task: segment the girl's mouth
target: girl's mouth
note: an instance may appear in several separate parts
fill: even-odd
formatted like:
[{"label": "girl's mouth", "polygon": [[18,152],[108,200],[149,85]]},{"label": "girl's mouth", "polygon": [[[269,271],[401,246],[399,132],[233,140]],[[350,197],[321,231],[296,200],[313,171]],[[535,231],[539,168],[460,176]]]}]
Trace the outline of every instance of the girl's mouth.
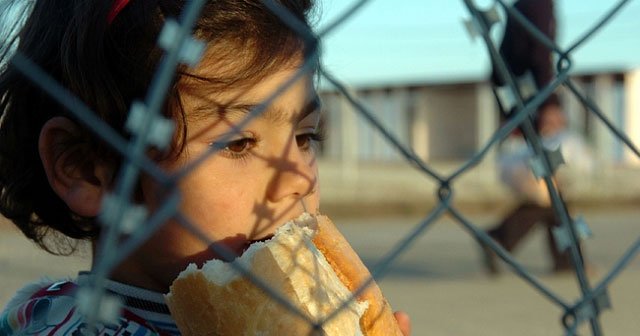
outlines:
[{"label": "girl's mouth", "polygon": [[[212,244],[208,250],[205,259],[202,260],[202,264],[208,260],[217,259],[226,262],[231,262],[240,257],[248,250],[251,245],[255,243],[268,241],[269,239],[273,238],[274,234],[271,234],[258,239],[246,239],[244,235],[240,235],[223,239]],[[198,267],[202,267],[200,263]]]},{"label": "girl's mouth", "polygon": [[252,244],[260,242],[265,242],[273,238],[275,236],[272,234],[262,238],[253,240],[247,240],[242,247],[242,249],[238,256],[242,256],[242,255]]}]

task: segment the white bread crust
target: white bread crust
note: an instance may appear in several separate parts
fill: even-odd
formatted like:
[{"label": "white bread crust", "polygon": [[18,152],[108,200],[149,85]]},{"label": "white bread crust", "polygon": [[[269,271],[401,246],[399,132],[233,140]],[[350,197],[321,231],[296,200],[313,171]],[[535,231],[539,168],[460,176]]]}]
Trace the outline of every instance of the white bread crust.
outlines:
[{"label": "white bread crust", "polygon": [[345,308],[322,325],[322,335],[362,335],[360,318],[370,303],[353,301],[351,292],[336,274],[325,257],[316,247],[312,241],[315,235],[315,220],[307,215],[293,222],[289,222],[279,228],[274,237],[268,241],[254,244],[239,258],[235,261],[256,275],[276,293],[299,309],[308,320],[292,312],[244,277],[227,263],[216,260],[208,261],[200,270],[193,263],[179,275],[172,285],[170,293],[166,295],[166,301],[177,324],[183,335],[311,335],[312,325],[309,321],[323,321],[346,302]]}]

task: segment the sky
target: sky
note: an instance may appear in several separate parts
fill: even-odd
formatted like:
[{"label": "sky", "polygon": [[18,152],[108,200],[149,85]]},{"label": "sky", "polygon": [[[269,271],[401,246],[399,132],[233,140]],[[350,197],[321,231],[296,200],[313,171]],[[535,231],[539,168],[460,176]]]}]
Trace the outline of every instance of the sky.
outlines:
[{"label": "sky", "polygon": [[[333,75],[349,85],[376,85],[439,82],[451,82],[484,79],[489,71],[488,51],[481,38],[471,39],[463,23],[470,15],[462,0],[371,0],[345,22],[323,36],[323,64]],[[630,0],[615,18],[572,55],[574,73],[609,71],[623,71],[640,67],[640,0]],[[556,14],[558,22],[558,44],[565,48],[572,44],[601,17],[620,0],[556,0]],[[313,19],[315,28],[320,31],[357,0],[316,0],[317,9]],[[494,0],[474,0],[475,4],[481,8],[487,8],[494,4]],[[504,20],[493,29],[494,41],[499,41]],[[0,0],[0,20],[12,15],[2,8],[7,0]]]},{"label": "sky", "polygon": [[[354,85],[381,85],[397,83],[451,82],[484,79],[489,71],[488,51],[481,38],[472,39],[462,22],[470,17],[469,11],[462,0],[372,0],[347,21],[323,37],[323,65],[342,81]],[[640,67],[640,0],[632,0],[623,7],[610,23],[575,51],[572,58],[574,73],[627,70]],[[619,0],[556,0],[556,14],[558,22],[558,46],[565,48],[571,45],[600,18],[617,4]],[[317,13],[316,29],[322,30],[355,0],[322,0]],[[489,8],[494,2],[490,0],[475,0],[475,4],[481,8]],[[493,31],[495,41],[499,41],[504,20]]]}]

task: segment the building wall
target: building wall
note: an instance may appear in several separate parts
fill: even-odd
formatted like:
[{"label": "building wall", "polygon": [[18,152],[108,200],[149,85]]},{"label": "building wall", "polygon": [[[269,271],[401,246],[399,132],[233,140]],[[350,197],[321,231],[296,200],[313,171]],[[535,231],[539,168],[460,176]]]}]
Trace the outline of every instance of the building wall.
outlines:
[{"label": "building wall", "polygon": [[[489,84],[484,82],[470,82],[453,84],[437,84],[355,89],[350,91],[385,129],[397,139],[399,144],[427,162],[460,161],[468,159],[484,147],[498,128],[497,108]],[[398,150],[383,137],[380,131],[338,92],[326,90],[321,92],[327,121],[328,139],[324,145],[322,157],[327,160],[345,161],[355,165],[359,162],[397,162],[403,159]],[[630,134],[630,140],[640,144],[638,94],[640,90],[640,70],[624,73],[608,73],[574,76],[572,82],[576,89],[598,106],[599,113],[612,124]],[[629,163],[639,161],[594,113],[587,113],[587,104],[574,96],[569,88],[562,87],[559,91],[572,130],[583,135],[592,146],[598,160],[609,163]]]},{"label": "building wall", "polygon": [[[613,125],[621,131],[629,134],[630,128],[633,123],[634,115],[633,108],[627,102],[629,98],[637,95],[626,83],[629,79],[632,72],[626,74],[614,73],[609,73],[593,75],[575,76],[572,80],[576,90],[585,96],[586,101],[579,99],[570,88],[565,88],[561,91],[563,103],[569,119],[569,127],[574,131],[583,135],[592,148],[597,160],[601,162],[617,164],[628,164],[632,162],[629,157],[625,156],[625,145],[607,124]],[[593,103],[597,109],[595,112],[588,106]]]},{"label": "building wall", "polygon": [[459,160],[471,157],[477,147],[478,123],[478,109],[475,92],[476,85],[450,85],[448,86],[426,87],[414,90],[411,97],[414,113],[412,135],[414,148],[422,148],[418,155],[426,160]]},{"label": "building wall", "polygon": [[[376,121],[397,140],[400,145],[413,151],[424,160],[457,160],[467,158],[474,152],[478,141],[478,126],[476,86],[468,84],[447,86],[408,88],[393,88],[357,91],[352,92],[367,110],[371,112]],[[322,92],[322,96],[327,126],[328,138],[323,147],[323,157],[332,160],[347,160],[354,157],[359,161],[393,162],[403,159],[394,144],[384,137],[375,124],[365,117],[341,95],[334,92]]]}]

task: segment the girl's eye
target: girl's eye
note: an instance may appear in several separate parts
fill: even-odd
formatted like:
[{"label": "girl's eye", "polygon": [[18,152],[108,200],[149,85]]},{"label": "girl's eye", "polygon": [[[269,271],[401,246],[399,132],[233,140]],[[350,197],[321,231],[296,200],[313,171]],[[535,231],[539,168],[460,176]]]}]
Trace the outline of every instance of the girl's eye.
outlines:
[{"label": "girl's eye", "polygon": [[311,150],[314,143],[319,142],[323,140],[323,137],[321,133],[315,132],[311,132],[313,133],[307,133],[296,135],[296,143],[299,148],[304,151],[308,151]]},{"label": "girl's eye", "polygon": [[250,138],[241,138],[243,139],[232,140],[223,145],[222,149],[220,153],[224,155],[233,159],[245,158],[249,153],[250,150],[255,147],[256,143],[256,139]]},{"label": "girl's eye", "polygon": [[253,146],[253,139],[245,138],[237,140],[235,140],[228,143],[227,144],[227,145],[224,149],[231,152],[236,153],[241,153],[249,149]]}]

